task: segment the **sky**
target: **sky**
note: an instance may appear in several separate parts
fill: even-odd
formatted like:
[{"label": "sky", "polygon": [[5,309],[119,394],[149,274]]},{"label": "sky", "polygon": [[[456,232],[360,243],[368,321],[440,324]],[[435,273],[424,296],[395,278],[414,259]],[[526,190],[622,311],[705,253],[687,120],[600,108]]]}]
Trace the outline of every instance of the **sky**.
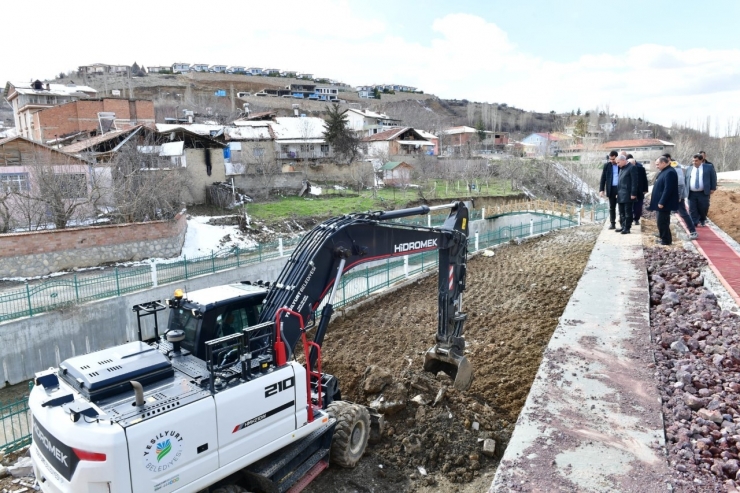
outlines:
[{"label": "sky", "polygon": [[74,0],[35,0],[31,5],[16,1],[3,6],[0,57],[0,81],[22,81],[46,77],[92,63],[166,65],[178,62],[255,66],[311,73],[351,84],[394,83],[411,85],[439,97],[496,103],[539,112],[604,109],[622,116],[640,117],[662,124],[705,125],[709,117],[712,131],[725,134],[727,125],[740,122],[740,37],[736,25],[740,15],[740,0],[710,0],[700,3],[682,0],[558,1],[439,0],[411,1],[282,0],[278,2],[221,0],[217,2],[129,0],[123,4]]}]

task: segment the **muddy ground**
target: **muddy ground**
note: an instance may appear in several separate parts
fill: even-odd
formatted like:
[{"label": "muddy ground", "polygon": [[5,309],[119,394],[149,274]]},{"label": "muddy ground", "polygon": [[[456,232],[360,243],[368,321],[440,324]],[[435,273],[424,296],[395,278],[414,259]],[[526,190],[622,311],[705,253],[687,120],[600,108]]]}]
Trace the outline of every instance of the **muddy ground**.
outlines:
[{"label": "muddy ground", "polygon": [[716,224],[736,241],[740,243],[740,190],[736,189],[728,189],[720,186],[711,196],[708,216],[710,220]]},{"label": "muddy ground", "polygon": [[[424,352],[432,345],[437,323],[436,275],[428,277],[363,306],[332,323],[324,344],[324,369],[340,378],[344,399],[383,406],[386,410],[386,431],[380,443],[369,446],[364,458],[353,471],[333,467],[324,473],[306,490],[310,493],[327,492],[447,491],[452,492],[478,492],[487,490],[539,366],[542,354],[583,271],[602,225],[596,225],[557,232],[524,243],[497,248],[493,257],[477,256],[469,261],[467,285],[463,306],[468,315],[465,332],[475,378],[470,390],[463,392],[453,390],[451,379],[441,374],[437,378],[422,371]],[[483,454],[482,440],[487,438],[497,441],[494,456]],[[435,406],[441,388],[444,395]]]}]

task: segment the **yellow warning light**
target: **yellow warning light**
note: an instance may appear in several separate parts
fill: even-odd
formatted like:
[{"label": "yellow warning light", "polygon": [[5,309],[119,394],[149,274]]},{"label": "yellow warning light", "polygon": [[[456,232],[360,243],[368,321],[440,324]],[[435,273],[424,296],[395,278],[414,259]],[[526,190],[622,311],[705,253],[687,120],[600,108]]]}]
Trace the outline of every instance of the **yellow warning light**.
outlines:
[{"label": "yellow warning light", "polygon": [[175,299],[179,300],[183,298],[184,294],[184,293],[182,289],[176,289],[174,293],[174,295]]}]

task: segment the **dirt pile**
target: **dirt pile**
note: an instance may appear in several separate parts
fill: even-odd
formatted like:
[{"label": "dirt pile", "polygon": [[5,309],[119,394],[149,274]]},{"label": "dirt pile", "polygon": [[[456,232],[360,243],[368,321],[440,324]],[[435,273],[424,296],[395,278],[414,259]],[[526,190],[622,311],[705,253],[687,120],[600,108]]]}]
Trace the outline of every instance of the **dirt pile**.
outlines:
[{"label": "dirt pile", "polygon": [[422,369],[424,353],[433,343],[437,322],[437,276],[430,276],[373,301],[333,321],[324,342],[324,369],[340,379],[344,399],[382,407],[386,415],[386,430],[380,443],[370,446],[356,469],[344,470],[334,467],[320,476],[306,491],[312,492],[389,491],[485,491],[489,487],[500,455],[505,448],[539,366],[543,352],[583,271],[601,227],[597,225],[556,232],[521,244],[498,248],[492,257],[477,256],[468,262],[467,290],[462,305],[468,316],[466,324],[467,355],[474,368],[474,382],[468,391],[456,391],[447,376],[426,374]]},{"label": "dirt pile", "polygon": [[703,279],[700,270],[707,263],[702,256],[678,249],[649,248],[645,252],[650,282],[651,302],[651,327],[656,345],[655,356],[666,427],[666,438],[670,465],[674,467],[679,478],[675,484],[683,491],[734,491],[740,479],[740,395],[740,317],[719,307],[714,294],[703,286]]},{"label": "dirt pile", "polygon": [[740,243],[740,190],[719,188],[711,197],[711,202],[708,216],[710,220],[716,224],[736,241]]}]

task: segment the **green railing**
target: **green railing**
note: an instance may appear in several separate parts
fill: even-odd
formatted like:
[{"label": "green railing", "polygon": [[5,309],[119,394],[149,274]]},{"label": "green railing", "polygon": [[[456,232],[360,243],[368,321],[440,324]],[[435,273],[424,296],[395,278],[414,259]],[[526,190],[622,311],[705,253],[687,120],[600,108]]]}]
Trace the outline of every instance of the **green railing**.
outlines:
[{"label": "green railing", "polygon": [[[342,307],[390,286],[404,279],[438,266],[438,251],[432,251],[387,260],[353,269],[342,277],[334,307]],[[273,251],[276,244],[270,244],[269,248],[261,248],[226,251],[190,260],[157,265],[158,276],[162,280],[163,272],[168,271],[171,279],[183,279],[177,275],[191,276],[214,272],[218,270],[260,261],[259,259],[273,258],[280,254]],[[468,243],[469,252],[473,252],[505,243],[516,239],[577,225],[577,218],[549,216],[539,220],[507,226],[469,238]],[[30,443],[31,432],[28,408],[28,397],[6,405],[0,404],[0,450],[14,451]],[[98,277],[98,282],[105,287],[102,291],[110,296],[147,287],[145,278],[150,275],[148,268],[144,268],[142,273],[138,268],[126,273],[117,272]],[[95,283],[90,280],[84,281],[76,279],[72,281],[52,281],[55,290],[64,285],[69,292],[75,293],[74,297],[66,295],[59,300],[55,306],[91,300],[99,297],[89,288]],[[284,253],[285,249],[294,247],[298,239],[283,243]],[[37,305],[33,309],[40,313],[44,307],[49,311],[50,307]],[[29,296],[31,301],[42,290],[37,290]]]},{"label": "green railing", "polygon": [[[31,421],[28,403],[28,395],[7,404],[0,403],[0,451],[7,453],[15,451],[31,443]],[[32,386],[32,382],[29,382],[29,390]]]},{"label": "green railing", "polygon": [[[97,275],[76,275],[62,279],[45,281],[34,285],[27,284],[22,288],[0,293],[0,322],[39,314],[73,305],[116,296],[165,284],[186,280],[195,277],[261,262],[289,255],[302,238],[296,237],[280,241],[260,244],[249,248],[234,248],[215,251],[208,255],[161,262],[147,266],[117,269]],[[530,231],[529,224],[523,224],[517,227],[505,227],[497,234],[506,239],[525,236],[559,228],[553,221],[567,221],[570,226],[578,220],[570,216],[558,217],[552,215],[552,219],[535,222],[535,230]],[[447,214],[436,214],[431,216],[419,216],[397,220],[403,224],[440,226],[446,218]],[[595,206],[596,218],[606,218],[609,210],[604,206]],[[470,221],[481,219],[481,210],[470,210]],[[488,240],[479,237],[479,244],[485,244]]]}]

